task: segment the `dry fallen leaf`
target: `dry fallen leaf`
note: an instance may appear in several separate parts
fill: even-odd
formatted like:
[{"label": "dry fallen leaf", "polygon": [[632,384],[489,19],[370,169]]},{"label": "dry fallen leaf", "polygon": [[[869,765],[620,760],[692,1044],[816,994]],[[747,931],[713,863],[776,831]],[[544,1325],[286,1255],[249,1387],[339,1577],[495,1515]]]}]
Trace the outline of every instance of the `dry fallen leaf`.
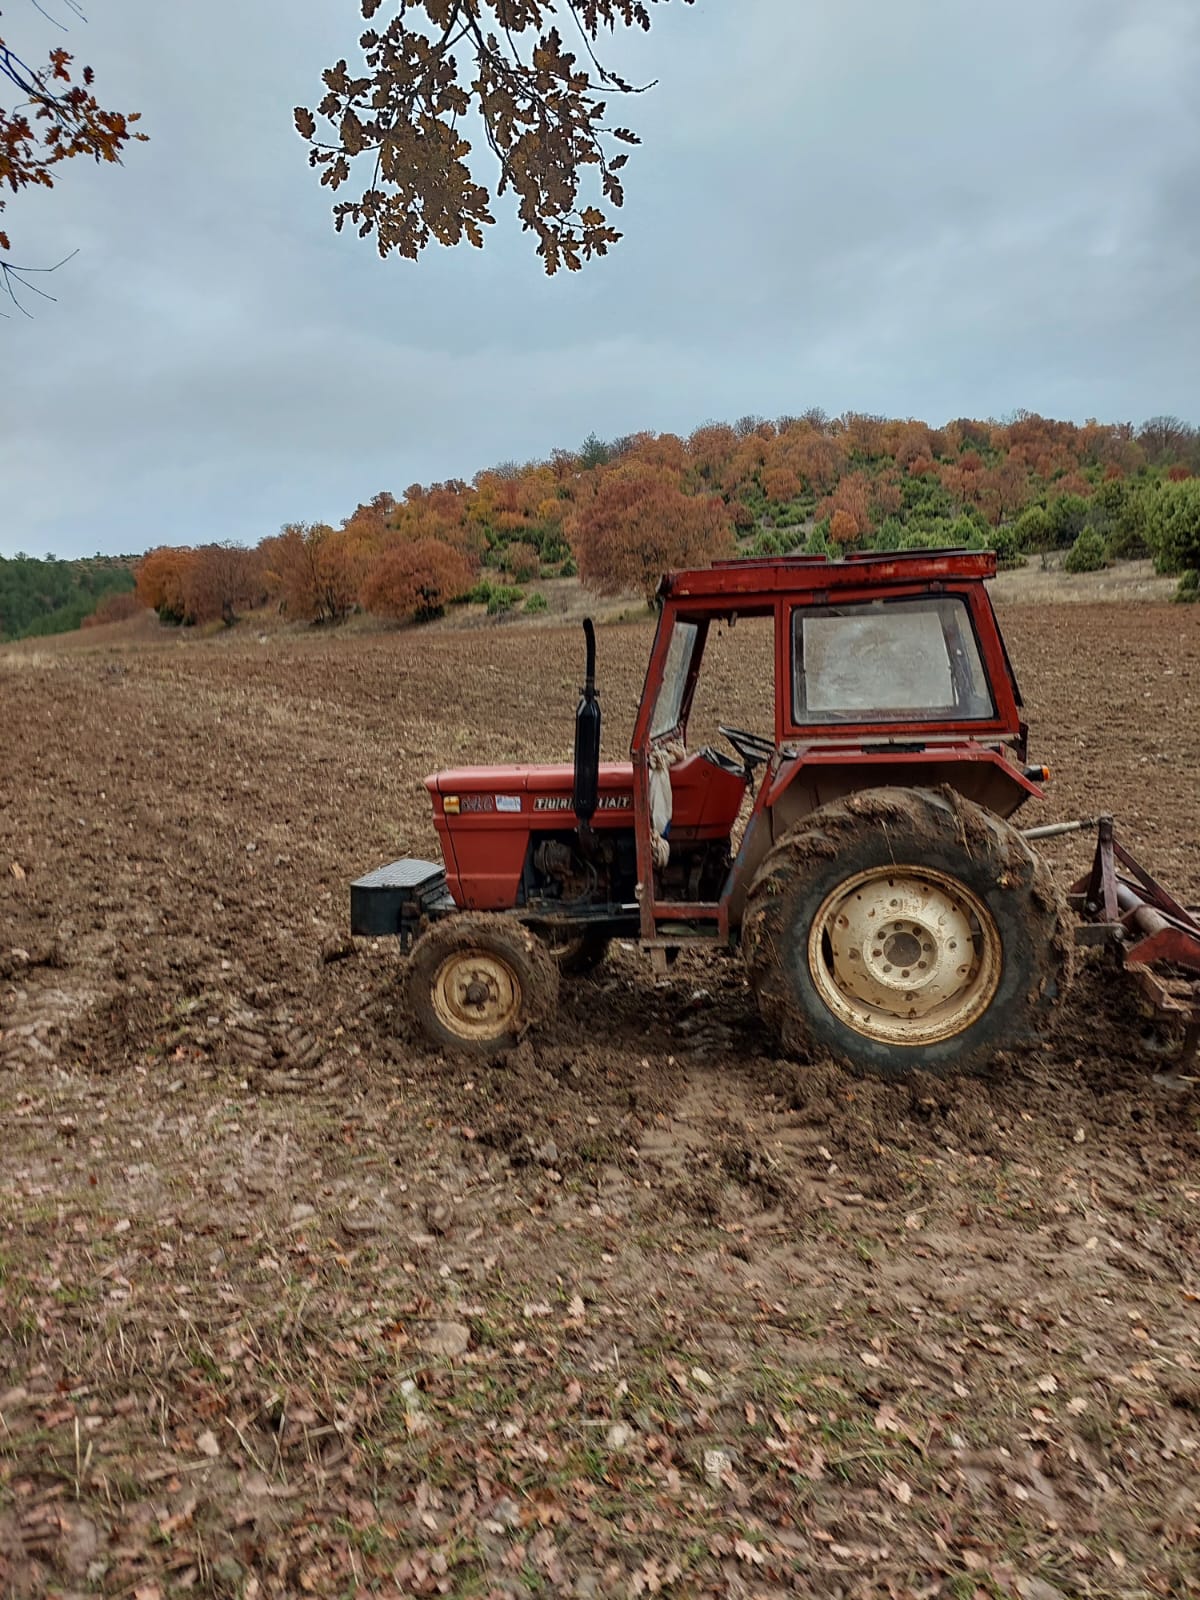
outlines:
[{"label": "dry fallen leaf", "polygon": [[18,881],[26,881],[26,872],[19,862],[13,861],[10,867],[10,874]]},{"label": "dry fallen leaf", "polygon": [[1058,1383],[1056,1378],[1052,1374],[1047,1374],[1040,1377],[1036,1380],[1036,1386],[1042,1393],[1049,1394],[1057,1393],[1058,1387]]},{"label": "dry fallen leaf", "polygon": [[764,1554],[744,1539],[737,1537],[734,1541],[734,1553],[741,1560],[757,1565],[764,1565],[766,1558]]},{"label": "dry fallen leaf", "polygon": [[877,1355],[870,1351],[862,1351],[860,1354],[860,1359],[864,1365],[870,1368],[880,1368],[882,1364],[881,1358]]}]

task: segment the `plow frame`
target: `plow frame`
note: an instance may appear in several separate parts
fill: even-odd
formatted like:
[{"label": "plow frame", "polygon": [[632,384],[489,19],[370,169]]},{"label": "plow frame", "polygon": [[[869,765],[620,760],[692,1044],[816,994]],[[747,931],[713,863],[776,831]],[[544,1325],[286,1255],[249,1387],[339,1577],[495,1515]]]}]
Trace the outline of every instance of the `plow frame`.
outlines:
[{"label": "plow frame", "polygon": [[1097,820],[1097,842],[1091,870],[1073,885],[1067,899],[1085,923],[1077,932],[1081,942],[1111,941],[1119,952],[1123,965],[1148,1001],[1164,1014],[1183,1021],[1185,1030],[1181,1066],[1188,1071],[1195,1065],[1200,1044],[1200,921],[1192,908],[1183,907],[1131,854],[1115,836],[1113,818],[1106,815]]}]

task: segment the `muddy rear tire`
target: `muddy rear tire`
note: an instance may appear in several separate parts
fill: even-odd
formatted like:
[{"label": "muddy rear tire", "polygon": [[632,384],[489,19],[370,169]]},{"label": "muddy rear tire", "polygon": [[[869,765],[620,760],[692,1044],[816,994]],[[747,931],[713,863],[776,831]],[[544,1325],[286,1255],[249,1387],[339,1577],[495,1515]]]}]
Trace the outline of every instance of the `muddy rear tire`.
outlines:
[{"label": "muddy rear tire", "polygon": [[513,1048],[528,1031],[550,1021],[557,1008],[559,974],[554,958],[539,938],[511,917],[483,913],[455,915],[437,923],[414,944],[404,982],[409,1010],[427,1040],[439,1049],[486,1058]]},{"label": "muddy rear tire", "polygon": [[1045,1029],[1047,1015],[1070,982],[1072,948],[1065,904],[1047,867],[1012,825],[948,791],[875,788],[835,801],[804,818],[770,851],[751,886],[741,935],[748,973],[764,1017],[789,1051],[804,1058],[822,1054],[879,1077],[901,1078],[912,1072],[987,1074],[999,1053],[1036,1041]]}]

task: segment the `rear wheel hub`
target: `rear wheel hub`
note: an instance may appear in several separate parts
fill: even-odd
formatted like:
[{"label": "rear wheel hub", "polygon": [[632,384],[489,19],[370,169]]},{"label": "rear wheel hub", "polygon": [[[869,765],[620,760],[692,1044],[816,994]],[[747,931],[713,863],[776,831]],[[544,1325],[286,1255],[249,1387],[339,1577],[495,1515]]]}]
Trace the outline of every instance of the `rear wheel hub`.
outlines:
[{"label": "rear wheel hub", "polygon": [[996,924],[984,903],[959,880],[932,868],[907,866],[871,869],[842,882],[822,903],[811,926],[807,955],[811,979],[824,1002],[843,1022],[870,1040],[912,1046],[932,1043],[962,1033],[985,1013],[996,993],[1002,970],[1002,946]]}]

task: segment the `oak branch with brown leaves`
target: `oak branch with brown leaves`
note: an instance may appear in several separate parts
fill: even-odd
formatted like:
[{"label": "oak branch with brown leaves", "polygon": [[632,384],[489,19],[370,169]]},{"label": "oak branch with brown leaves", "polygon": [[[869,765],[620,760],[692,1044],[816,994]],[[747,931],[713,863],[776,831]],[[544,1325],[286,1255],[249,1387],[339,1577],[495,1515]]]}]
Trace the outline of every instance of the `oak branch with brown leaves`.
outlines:
[{"label": "oak branch with brown leaves", "polygon": [[[139,114],[106,111],[93,93],[93,74],[90,67],[76,68],[72,54],[59,46],[50,51],[45,66],[31,67],[0,34],[0,77],[14,87],[19,98],[11,111],[0,108],[0,213],[5,209],[4,189],[15,194],[28,187],[53,188],[55,168],[64,161],[85,155],[98,162],[119,162],[127,144],[146,137],[133,129]],[[0,279],[14,303],[18,285],[41,295],[28,275],[46,269],[19,266],[6,258],[12,246],[7,232],[0,228]]]},{"label": "oak branch with brown leaves", "polygon": [[[669,0],[394,0],[386,26],[371,26],[360,38],[364,70],[356,75],[344,59],[323,73],[327,93],[314,110],[297,108],[294,119],[322,183],[336,192],[369,170],[370,176],[358,196],[335,203],[336,228],[352,223],[363,238],[374,234],[381,257],[393,253],[415,259],[432,239],[448,247],[465,240],[481,248],[485,227],[494,223],[492,191],[473,167],[471,133],[482,139],[495,162],[494,196],[513,192],[522,226],[535,234],[545,271],[576,270],[620,239],[608,213],[624,203],[620,173],[639,137],[629,128],[608,122],[608,101],[645,92],[602,64],[597,53],[601,32],[651,27],[651,8]],[[383,0],[361,0],[362,16],[372,24],[384,8]],[[598,194],[586,200],[580,190],[594,169]],[[319,137],[319,122],[330,125],[330,137]]]}]

